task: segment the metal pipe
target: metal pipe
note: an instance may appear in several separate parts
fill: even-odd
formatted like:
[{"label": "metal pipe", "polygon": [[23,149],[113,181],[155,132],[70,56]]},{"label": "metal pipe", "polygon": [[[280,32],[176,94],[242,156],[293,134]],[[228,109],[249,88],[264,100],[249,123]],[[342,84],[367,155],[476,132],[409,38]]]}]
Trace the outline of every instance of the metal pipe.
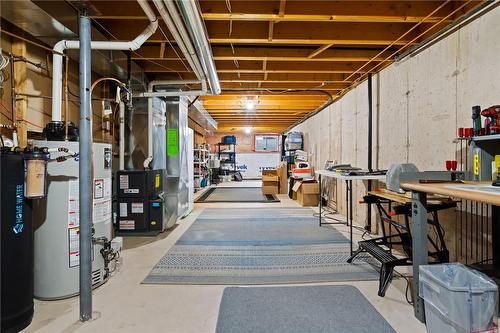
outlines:
[{"label": "metal pipe", "polygon": [[13,134],[12,132],[13,142],[14,146],[17,147],[18,146],[17,125],[17,118],[16,99],[15,84],[14,65],[15,67],[14,58],[12,54],[8,57],[10,57],[10,74],[11,94],[12,122]]},{"label": "metal pipe", "polygon": [[124,170],[125,168],[125,157],[124,159],[125,153],[125,104],[121,101],[120,100],[119,107],[119,170]]},{"label": "metal pipe", "polygon": [[[371,72],[377,72],[382,70],[386,67],[379,68],[381,69],[375,70],[385,63],[391,58],[392,58],[398,53],[410,46],[420,38],[453,15],[461,10],[470,3],[469,2],[465,2],[450,13],[443,17],[436,23],[431,26],[422,32],[407,43],[381,61],[371,69]],[[352,88],[359,82],[366,78],[367,73],[361,75],[357,79],[353,81]],[[482,5],[477,5],[480,6]]]},{"label": "metal pipe", "polygon": [[371,59],[359,68],[344,79],[344,82],[348,80],[359,72],[376,59],[386,51],[390,49],[393,46],[399,41],[414,30],[418,28],[421,24],[425,23],[425,21],[441,9],[451,1],[452,0],[446,0],[446,1],[442,3],[430,13],[416,24],[412,26],[409,30],[404,33],[397,39],[381,51]]},{"label": "metal pipe", "polygon": [[183,24],[178,18],[177,10],[169,7],[165,8],[168,2],[163,2],[163,0],[152,0],[164,22],[176,41],[181,51],[184,55],[194,73],[199,80],[205,80],[206,78],[203,69],[190,40]]},{"label": "metal pipe", "polygon": [[141,93],[133,97],[161,97],[182,96],[200,96],[207,95],[207,91],[205,90],[190,90],[188,91],[178,91],[156,92],[147,92]]},{"label": "metal pipe", "polygon": [[[221,93],[221,89],[209,41],[208,41],[206,29],[200,14],[200,11],[196,2],[192,0],[176,0],[177,3],[183,15],[184,22],[188,29],[192,39],[195,41],[196,48],[205,68],[210,86],[211,93],[217,95]],[[175,0],[163,0],[166,2],[172,2]]]},{"label": "metal pipe", "polygon": [[[91,49],[106,50],[136,50],[155,32],[158,27],[158,21],[151,8],[148,4],[147,0],[136,0],[139,4],[150,20],[150,24],[145,28],[143,32],[134,39],[130,41],[91,41]],[[77,49],[80,47],[78,39],[74,41],[62,40],[54,45],[53,64],[53,68],[52,93],[53,97],[52,104],[52,121],[61,121],[61,110],[62,76],[62,58],[61,54],[67,49]]]},{"label": "metal pipe", "polygon": [[[372,77],[371,72],[368,76],[368,136],[368,149],[367,147],[368,170],[371,171],[373,170],[372,163],[373,129],[373,115],[372,117],[373,111],[373,104],[372,81]],[[367,203],[367,224],[365,228],[368,232],[371,232],[372,222],[372,207],[371,203]],[[367,189],[369,193],[372,189],[372,181],[368,179]]]},{"label": "metal pipe", "polygon": [[93,163],[91,122],[92,123],[90,91],[91,79],[91,30],[90,19],[84,13],[79,16],[80,55],[79,57],[80,79],[79,77],[80,91],[79,148],[80,155],[79,162],[79,213],[80,223],[79,244],[80,254],[79,258],[80,278],[79,284],[80,290],[80,321],[87,321],[91,319],[92,315],[92,280],[91,276],[92,270],[92,223],[93,209],[92,205],[93,199],[93,176],[92,167]]},{"label": "metal pipe", "polygon": [[500,2],[493,0],[486,0],[481,4],[468,12],[450,24],[440,31],[435,34],[425,41],[413,46],[410,50],[406,51],[400,55],[395,55],[395,61],[398,62],[402,60],[408,56],[413,56],[419,53],[459,29],[473,21],[492,10],[500,6]]}]

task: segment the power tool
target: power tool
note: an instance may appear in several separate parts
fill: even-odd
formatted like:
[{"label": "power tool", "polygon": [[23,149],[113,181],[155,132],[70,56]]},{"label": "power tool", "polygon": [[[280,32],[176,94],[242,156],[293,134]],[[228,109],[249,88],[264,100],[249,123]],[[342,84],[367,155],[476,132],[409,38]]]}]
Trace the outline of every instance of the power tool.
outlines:
[{"label": "power tool", "polygon": [[492,185],[500,187],[500,155],[495,155],[495,157],[493,165],[495,169],[496,176],[496,180],[494,177]]},{"label": "power tool", "polygon": [[482,124],[481,123],[481,107],[479,106],[473,106],[472,109],[473,130],[473,135],[475,136],[479,136],[481,131]]},{"label": "power tool", "polygon": [[490,123],[486,122],[486,134],[500,134],[500,105],[496,105],[488,108],[482,111],[481,114],[483,116],[489,118],[489,122]]}]

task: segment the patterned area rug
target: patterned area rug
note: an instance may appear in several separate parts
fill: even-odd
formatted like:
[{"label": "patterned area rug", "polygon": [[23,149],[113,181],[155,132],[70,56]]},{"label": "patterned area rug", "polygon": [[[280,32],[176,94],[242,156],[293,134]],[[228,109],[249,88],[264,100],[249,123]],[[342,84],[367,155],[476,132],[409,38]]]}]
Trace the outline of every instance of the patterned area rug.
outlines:
[{"label": "patterned area rug", "polygon": [[281,202],[275,195],[269,194],[262,194],[262,187],[217,187],[209,189],[195,201],[198,203],[222,203],[245,202],[261,203],[270,202]]},{"label": "patterned area rug", "polygon": [[331,226],[319,227],[317,218],[313,217],[313,211],[308,208],[254,208],[216,209],[204,210],[193,224],[152,270],[142,283],[161,284],[266,284],[362,280],[378,280],[378,274],[368,256],[359,256],[353,265],[346,262],[349,256],[349,240]]}]

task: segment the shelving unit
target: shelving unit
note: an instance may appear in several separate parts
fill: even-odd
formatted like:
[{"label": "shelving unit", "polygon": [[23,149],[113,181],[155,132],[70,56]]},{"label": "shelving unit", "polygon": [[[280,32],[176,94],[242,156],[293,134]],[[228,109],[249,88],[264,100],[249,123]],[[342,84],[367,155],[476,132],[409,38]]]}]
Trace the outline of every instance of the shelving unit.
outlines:
[{"label": "shelving unit", "polygon": [[[209,174],[208,170],[209,150],[207,146],[204,145],[194,148],[194,177],[195,179],[194,184],[194,188],[195,192],[196,192],[209,185]],[[201,186],[204,181],[205,178],[207,183],[203,186]]]},{"label": "shelving unit", "polygon": [[[223,173],[230,174],[236,172],[236,143],[225,144],[227,143],[218,143],[218,157],[220,161],[220,174],[225,174]],[[226,146],[228,151],[224,151]]]}]

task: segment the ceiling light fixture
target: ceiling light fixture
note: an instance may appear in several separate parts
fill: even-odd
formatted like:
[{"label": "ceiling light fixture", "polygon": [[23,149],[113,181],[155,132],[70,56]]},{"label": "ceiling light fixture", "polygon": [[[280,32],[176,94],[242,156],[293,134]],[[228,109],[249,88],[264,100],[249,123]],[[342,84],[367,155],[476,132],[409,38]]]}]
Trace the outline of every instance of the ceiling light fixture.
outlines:
[{"label": "ceiling light fixture", "polygon": [[246,134],[250,134],[252,131],[252,127],[245,127],[244,130]]},{"label": "ceiling light fixture", "polygon": [[256,105],[255,106],[255,101],[251,100],[247,100],[245,103],[245,108],[248,110],[254,110]]}]

